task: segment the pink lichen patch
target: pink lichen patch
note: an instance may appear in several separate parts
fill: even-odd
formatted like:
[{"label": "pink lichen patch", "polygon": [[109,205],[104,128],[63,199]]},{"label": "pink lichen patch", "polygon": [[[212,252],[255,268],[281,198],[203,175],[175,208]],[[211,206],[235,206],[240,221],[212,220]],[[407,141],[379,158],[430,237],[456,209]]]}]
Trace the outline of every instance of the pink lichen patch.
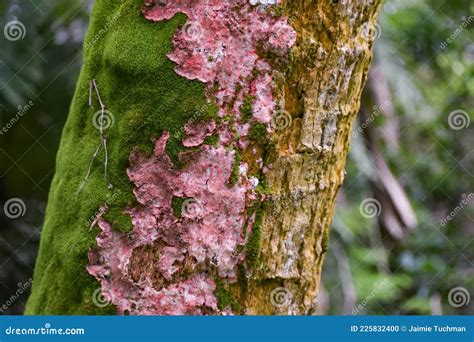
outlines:
[{"label": "pink lichen patch", "polygon": [[[98,224],[102,231],[97,238],[98,249],[90,253],[88,271],[100,281],[103,290],[122,313],[126,311],[138,314],[156,314],[172,312],[189,312],[188,303],[197,303],[214,309],[213,302],[209,297],[214,285],[211,279],[200,276],[201,291],[188,287],[196,282],[177,281],[174,286],[157,289],[152,286],[152,280],[148,279],[135,282],[130,274],[130,261],[134,249],[159,241],[164,244],[159,260],[155,260],[155,265],[149,265],[160,271],[164,283],[173,281],[173,277],[179,272],[186,257],[192,257],[194,270],[200,269],[202,265],[212,265],[217,275],[221,277],[235,280],[238,263],[242,261],[244,257],[241,246],[245,244],[246,226],[246,206],[247,192],[253,187],[251,182],[241,182],[230,186],[229,181],[234,161],[234,152],[228,151],[223,147],[203,146],[200,151],[181,154],[182,161],[187,161],[186,167],[179,170],[175,169],[169,157],[164,152],[169,135],[166,131],[157,141],[154,155],[148,158],[137,151],[132,152],[130,159],[131,166],[127,170],[130,180],[135,184],[134,193],[141,206],[128,210],[134,227],[130,234],[124,235],[112,230],[110,224],[101,219]],[[164,303],[168,301],[162,293],[173,294],[174,302],[182,302],[185,307],[181,308],[175,303],[172,310],[168,307],[152,308],[150,303]],[[175,217],[172,208],[172,197],[188,198],[183,205],[183,214],[181,218]],[[187,298],[175,299],[181,295]]]},{"label": "pink lichen patch", "polygon": [[[214,294],[215,288],[215,282],[207,276],[196,274],[192,276],[187,280],[158,289],[152,286],[149,281],[134,282],[130,273],[129,264],[132,251],[138,243],[134,238],[134,234],[129,236],[114,232],[109,224],[101,219],[98,224],[102,232],[97,237],[98,250],[89,252],[90,264],[87,268],[88,272],[99,280],[105,300],[116,305],[119,314],[146,315],[197,315],[205,313],[218,313],[217,304]],[[170,257],[177,252],[173,250]]]},{"label": "pink lichen patch", "polygon": [[[148,20],[159,21],[172,18],[176,13],[184,13],[189,18],[183,28],[176,33],[174,41],[174,50],[167,55],[176,65],[175,70],[179,75],[207,83],[210,89],[215,83],[219,86],[216,95],[220,115],[227,115],[227,106],[233,102],[240,104],[246,95],[251,94],[260,99],[254,103],[256,119],[266,123],[270,122],[268,116],[274,106],[271,91],[260,92],[263,86],[271,87],[271,76],[269,72],[269,67],[264,68],[260,67],[264,61],[257,53],[258,47],[283,56],[296,41],[296,33],[288,24],[285,17],[277,17],[266,11],[260,11],[243,0],[205,0],[190,1],[186,0],[175,0],[144,7],[144,15]],[[250,87],[249,81],[255,69],[263,75],[254,87]],[[230,109],[234,115],[239,116],[238,105]]]},{"label": "pink lichen patch", "polygon": [[186,147],[193,147],[201,145],[204,142],[205,138],[213,134],[214,130],[216,129],[216,125],[214,121],[209,122],[195,123],[190,124],[186,124],[185,127],[186,136],[182,143]]},{"label": "pink lichen patch", "polygon": [[185,249],[179,249],[174,247],[167,246],[163,248],[163,251],[159,258],[158,267],[162,275],[168,280],[172,280],[173,274],[180,270],[179,268],[173,264],[182,262],[185,258]]},{"label": "pink lichen patch", "polygon": [[[205,144],[199,151],[182,153],[180,159],[187,164],[183,169],[176,170],[166,153],[158,153],[148,159],[136,152],[131,157],[131,166],[127,171],[130,179],[135,185],[134,194],[143,207],[130,210],[135,230],[145,241],[150,242],[158,237],[169,245],[184,248],[199,262],[215,259],[219,276],[236,277],[236,264],[243,257],[236,252],[237,247],[244,243],[242,229],[245,222],[246,194],[251,184],[240,183],[232,186],[228,185],[234,162],[234,152],[228,151],[223,147],[212,147]],[[184,201],[182,218],[177,218],[173,215],[172,204],[173,197],[192,199]],[[156,236],[149,234],[148,229],[156,230]],[[161,137],[157,143],[163,143]]]},{"label": "pink lichen patch", "polygon": [[270,123],[272,118],[272,114],[274,109],[274,103],[272,97],[272,92],[271,88],[272,78],[269,74],[263,74],[265,75],[260,75],[252,82],[251,87],[252,93],[255,97],[252,108],[252,114],[257,120],[266,124]]},{"label": "pink lichen patch", "polygon": [[[180,153],[179,158],[184,167],[176,168],[165,151],[169,136],[165,131],[156,142],[153,156],[147,156],[134,149],[130,155],[130,166],[127,170],[128,177],[134,185],[134,194],[139,204],[125,209],[132,219],[133,231],[127,234],[118,233],[100,216],[97,222],[101,231],[97,238],[97,248],[90,250],[88,272],[100,282],[103,296],[117,306],[119,313],[142,314],[230,314],[229,308],[220,311],[217,307],[214,278],[219,277],[229,282],[236,281],[238,267],[245,259],[245,248],[255,221],[255,214],[247,216],[247,209],[252,203],[263,200],[255,191],[259,180],[248,173],[259,173],[263,167],[260,150],[252,146],[247,138],[252,123],[243,119],[241,108],[249,95],[252,99],[252,120],[264,123],[268,131],[275,106],[272,91],[273,81],[270,63],[258,55],[257,51],[262,50],[283,56],[295,42],[296,34],[283,17],[276,17],[268,11],[262,11],[243,0],[147,0],[144,12],[146,18],[155,21],[166,20],[181,12],[189,18],[186,23],[174,36],[174,49],[168,56],[176,65],[175,70],[179,75],[206,83],[208,87],[208,99],[217,103],[220,116],[231,115],[232,119],[220,122],[189,122],[184,128],[183,147],[193,147]],[[235,167],[237,149],[241,155],[253,154],[253,160],[242,161]],[[205,138],[215,134],[218,138],[217,147],[205,144]],[[176,197],[182,200],[181,216],[176,214]],[[237,177],[230,182],[231,174]]]}]

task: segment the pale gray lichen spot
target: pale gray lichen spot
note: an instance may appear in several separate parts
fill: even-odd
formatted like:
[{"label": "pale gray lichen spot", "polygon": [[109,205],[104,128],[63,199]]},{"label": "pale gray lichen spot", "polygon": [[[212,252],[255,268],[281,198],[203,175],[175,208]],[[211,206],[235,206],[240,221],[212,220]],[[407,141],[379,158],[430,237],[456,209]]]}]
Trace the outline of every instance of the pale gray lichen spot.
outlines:
[{"label": "pale gray lichen spot", "polygon": [[324,130],[322,140],[322,146],[323,152],[330,152],[334,143],[336,137],[337,129],[337,116],[341,113],[338,111],[336,111],[327,118],[324,126]]},{"label": "pale gray lichen spot", "polygon": [[309,217],[304,213],[300,212],[294,219],[294,224],[292,228],[288,233],[284,241],[284,243],[286,250],[286,260],[282,269],[279,276],[283,278],[292,278],[300,276],[299,271],[297,267],[297,263],[299,255],[299,251],[302,244],[304,240],[304,236],[305,232],[308,228],[310,223]]}]

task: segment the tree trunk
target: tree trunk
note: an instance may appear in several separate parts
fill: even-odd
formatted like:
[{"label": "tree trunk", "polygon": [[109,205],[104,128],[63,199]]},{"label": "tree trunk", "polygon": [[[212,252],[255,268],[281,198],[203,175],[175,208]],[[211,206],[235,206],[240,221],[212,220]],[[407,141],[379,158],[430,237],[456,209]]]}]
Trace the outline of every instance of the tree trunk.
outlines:
[{"label": "tree trunk", "polygon": [[95,5],[84,47],[85,60],[59,149],[32,290],[26,312],[30,314],[86,314],[97,313],[150,314],[312,314],[317,306],[316,298],[337,192],[343,180],[352,122],[356,114],[371,57],[379,0],[336,1],[288,1],[275,5],[258,5],[244,1],[186,1],[146,0],[143,8],[138,0],[99,0]]}]

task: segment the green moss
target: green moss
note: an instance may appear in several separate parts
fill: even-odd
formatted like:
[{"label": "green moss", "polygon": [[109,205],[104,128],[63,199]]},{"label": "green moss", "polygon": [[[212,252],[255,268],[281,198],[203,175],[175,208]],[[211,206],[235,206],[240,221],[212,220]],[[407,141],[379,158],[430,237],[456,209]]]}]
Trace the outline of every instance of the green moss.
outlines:
[{"label": "green moss", "polygon": [[254,213],[255,213],[255,221],[252,227],[251,234],[248,241],[246,245],[246,262],[247,268],[254,268],[254,267],[258,261],[260,255],[262,234],[261,227],[263,220],[263,207],[264,203],[258,202],[255,207],[249,208],[248,217]]},{"label": "green moss", "polygon": [[322,253],[324,254],[328,251],[329,245],[330,231],[331,230],[327,229],[323,232],[322,242],[321,243],[322,249]]},{"label": "green moss", "polygon": [[233,166],[232,173],[230,177],[230,185],[232,185],[236,183],[239,177],[240,166],[241,156],[239,151],[237,150],[235,150],[235,157]]},{"label": "green moss", "polygon": [[273,13],[276,16],[274,17],[279,17],[283,15],[284,11],[283,7],[279,5],[274,5],[276,6],[272,6],[271,9]]},{"label": "green moss", "polygon": [[267,132],[266,128],[264,124],[259,122],[256,122],[251,125],[248,135],[249,139],[256,141],[264,141],[266,140]]},{"label": "green moss", "polygon": [[219,136],[215,134],[215,135],[210,136],[205,138],[204,143],[205,144],[213,146],[217,146],[219,142]]},{"label": "green moss", "polygon": [[173,197],[172,201],[172,205],[173,215],[177,218],[181,218],[182,212],[183,203],[187,200],[187,198],[175,197]]},{"label": "green moss", "polygon": [[260,194],[262,195],[266,195],[271,193],[269,188],[267,186],[265,182],[265,179],[259,178],[259,183],[256,188],[255,191]]},{"label": "green moss", "polygon": [[[113,312],[113,307],[99,308],[93,304],[92,295],[99,286],[98,282],[85,271],[88,263],[87,250],[94,246],[97,229],[89,231],[87,225],[90,216],[98,210],[106,198],[113,196],[114,192],[119,191],[120,195],[109,205],[109,211],[103,216],[114,224],[114,228],[125,232],[131,228],[130,219],[124,211],[128,205],[134,205],[135,201],[126,172],[129,154],[135,146],[147,153],[153,153],[153,141],[167,129],[170,133],[170,138],[166,151],[175,162],[180,151],[184,149],[181,143],[184,124],[194,116],[197,110],[203,108],[203,119],[216,116],[217,109],[206,101],[205,84],[180,77],[175,73],[173,64],[165,56],[172,48],[172,40],[175,30],[186,21],[185,15],[178,15],[168,21],[156,23],[145,20],[141,13],[142,0],[103,0],[95,3],[85,44],[84,63],[77,85],[67,122],[64,128],[56,162],[56,173],[52,183],[35,271],[32,292],[26,307],[26,314],[96,314]],[[90,177],[81,193],[75,194],[85,175],[92,156],[99,142],[99,133],[92,123],[92,115],[100,108],[94,95],[94,109],[87,107],[90,79],[96,79],[103,100],[114,119],[114,125],[106,131],[109,156],[109,176],[114,189],[107,189],[103,164],[104,155],[102,151],[93,166]],[[114,15],[118,15],[117,22],[105,30],[105,22]]]},{"label": "green moss", "polygon": [[244,99],[244,101],[240,108],[242,114],[242,118],[246,121],[251,119],[252,117],[252,106],[254,99],[255,98],[251,95],[247,95]]},{"label": "green moss", "polygon": [[240,311],[240,308],[238,302],[226,288],[224,282],[220,278],[216,278],[215,281],[216,285],[216,289],[214,293],[217,299],[218,307],[220,310],[224,310],[226,307],[230,306],[232,310],[234,313]]}]

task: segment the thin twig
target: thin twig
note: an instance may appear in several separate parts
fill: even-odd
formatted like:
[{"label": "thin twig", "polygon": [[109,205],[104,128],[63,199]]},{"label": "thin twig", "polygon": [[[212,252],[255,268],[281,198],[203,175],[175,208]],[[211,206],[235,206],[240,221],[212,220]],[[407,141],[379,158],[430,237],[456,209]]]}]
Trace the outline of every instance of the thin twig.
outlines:
[{"label": "thin twig", "polygon": [[96,158],[101,147],[103,147],[105,156],[104,161],[104,178],[106,182],[109,189],[113,187],[109,181],[108,172],[108,161],[109,159],[107,145],[107,139],[103,129],[104,118],[106,111],[106,107],[102,100],[95,78],[90,83],[88,105],[93,108],[92,101],[92,96],[94,89],[96,94],[98,101],[101,107],[101,111],[99,125],[99,139],[100,143],[97,148],[92,157],[90,162],[88,171],[86,175],[77,192],[78,195],[82,190],[90,175],[93,163]]},{"label": "thin twig", "polygon": [[97,156],[101,146],[103,145],[99,144],[96,149],[91,159],[87,173],[77,192],[76,193],[77,196],[82,190],[90,175],[92,168],[93,163]]},{"label": "thin twig", "polygon": [[91,80],[89,90],[89,98],[88,103],[89,107],[92,107],[92,97],[93,87],[93,83]]},{"label": "thin twig", "polygon": [[109,157],[108,156],[107,141],[104,136],[103,145],[105,153],[104,168],[104,178],[107,183],[107,187],[110,189],[114,188],[113,187],[111,183],[109,182],[108,171],[108,161]]},{"label": "thin twig", "polygon": [[105,106],[101,99],[100,94],[98,89],[97,84],[95,79],[94,78],[91,82],[91,83],[95,89],[99,103],[101,106],[101,108],[105,109]]}]

